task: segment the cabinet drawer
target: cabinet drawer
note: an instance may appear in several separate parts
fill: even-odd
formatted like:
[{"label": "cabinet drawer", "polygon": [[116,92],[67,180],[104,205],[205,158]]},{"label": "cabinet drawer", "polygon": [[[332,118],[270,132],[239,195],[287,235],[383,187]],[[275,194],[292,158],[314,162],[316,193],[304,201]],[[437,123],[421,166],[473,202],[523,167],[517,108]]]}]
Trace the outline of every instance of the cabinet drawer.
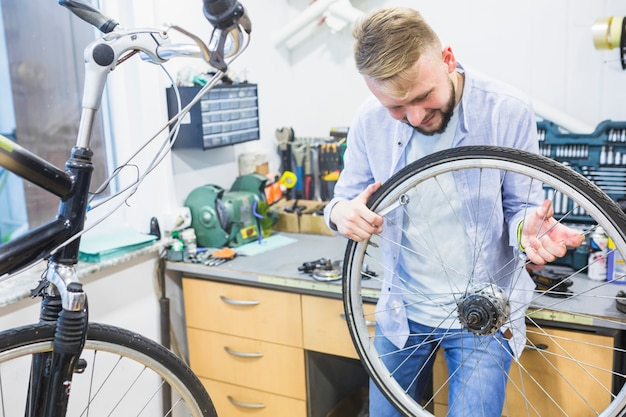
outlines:
[{"label": "cabinet drawer", "polygon": [[[345,318],[344,309],[342,300],[321,297],[309,296],[302,296],[302,308],[304,335],[303,333],[304,349],[341,356],[353,358],[359,358],[354,347]],[[369,304],[365,306],[367,312],[374,312],[375,308],[375,304]],[[375,326],[371,326],[371,333],[373,334]]]},{"label": "cabinet drawer", "polygon": [[306,404],[305,400],[299,400],[228,384],[208,379],[201,378],[202,382],[211,396],[219,416],[238,417],[307,417]]},{"label": "cabinet drawer", "polygon": [[300,300],[300,295],[239,285],[222,283],[206,280],[183,278],[183,288],[187,326],[202,329],[214,331],[298,347],[302,347],[302,320]]},{"label": "cabinet drawer", "polygon": [[306,396],[304,354],[303,349],[234,336],[196,329],[188,328],[188,338],[191,369],[200,376],[246,387],[275,393],[294,398],[304,400]]}]

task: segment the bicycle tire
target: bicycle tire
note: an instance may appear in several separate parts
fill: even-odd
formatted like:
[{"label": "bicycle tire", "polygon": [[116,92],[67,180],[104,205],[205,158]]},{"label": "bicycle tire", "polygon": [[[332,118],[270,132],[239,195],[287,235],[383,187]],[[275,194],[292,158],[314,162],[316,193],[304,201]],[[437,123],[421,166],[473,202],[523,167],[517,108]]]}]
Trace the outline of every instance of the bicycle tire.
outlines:
[{"label": "bicycle tire", "polygon": [[[80,373],[75,372],[72,382],[67,416],[109,416],[162,415],[173,416],[216,417],[217,413],[209,396],[201,382],[180,358],[161,345],[136,333],[109,325],[90,323],[85,346],[81,358],[86,360],[86,368]],[[31,358],[33,354],[51,351],[55,325],[45,323],[29,325],[0,332],[0,376],[1,416],[24,415]],[[170,410],[163,410],[161,392],[166,386],[171,387],[172,398]]]},{"label": "bicycle tire", "polygon": [[[615,282],[593,281],[583,276],[587,271],[585,266],[573,271],[561,267],[561,271],[572,272],[557,282],[572,285],[568,287],[534,288],[531,303],[523,318],[527,324],[526,347],[531,351],[512,361],[502,416],[623,416],[626,410],[626,392],[624,388],[623,341],[626,315],[616,308],[623,296],[616,294],[621,286]],[[588,233],[600,225],[615,244],[615,254],[626,253],[626,217],[620,207],[599,188],[582,175],[554,160],[521,150],[490,146],[473,146],[449,149],[432,154],[410,164],[386,181],[367,203],[370,209],[388,216],[391,207],[399,206],[404,214],[409,210],[400,204],[401,199],[412,204],[415,199],[405,198],[445,174],[470,170],[481,176],[493,170],[503,175],[524,175],[530,184],[541,181],[546,197],[567,196],[567,210],[559,217],[561,222],[576,224]],[[391,270],[383,264],[380,246],[397,244],[401,242],[387,242],[381,235],[375,235],[363,242],[348,241],[343,264],[343,296],[346,319],[355,348],[372,381],[399,412],[406,416],[429,417],[447,415],[447,404],[454,399],[444,397],[448,382],[440,361],[431,375],[434,379],[431,396],[416,400],[392,377],[398,369],[388,370],[375,346],[372,325],[376,321],[372,306],[378,299],[383,272]],[[599,314],[586,312],[589,300],[602,305],[604,310]],[[385,217],[385,229],[397,227]],[[550,380],[544,382],[542,372],[549,372]],[[428,220],[423,220],[419,227],[428,228]],[[563,398],[557,396],[560,389],[564,393]],[[473,242],[481,244],[477,237]],[[567,255],[577,256],[575,251]],[[482,335],[490,339],[494,335]]]}]

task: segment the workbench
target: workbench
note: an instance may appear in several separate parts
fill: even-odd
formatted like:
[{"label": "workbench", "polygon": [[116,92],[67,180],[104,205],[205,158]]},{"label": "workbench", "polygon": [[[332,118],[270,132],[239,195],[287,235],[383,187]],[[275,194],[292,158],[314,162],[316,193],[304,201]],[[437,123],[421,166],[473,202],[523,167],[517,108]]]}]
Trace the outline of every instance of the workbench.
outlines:
[{"label": "workbench", "polygon": [[[245,415],[246,409],[255,407],[257,416],[288,417],[325,417],[338,402],[366,386],[367,377],[358,360],[343,316],[343,304],[341,300],[341,280],[321,282],[297,270],[303,263],[318,259],[342,260],[347,242],[343,237],[299,234],[282,234],[293,239],[294,243],[254,256],[240,256],[219,266],[209,266],[180,262],[167,262],[168,273],[178,275],[182,282],[187,337],[191,366],[208,388],[220,414],[231,416]],[[616,323],[626,317],[611,304],[599,302],[584,306],[580,301],[544,297],[544,305],[531,304],[532,320],[560,331],[583,331],[606,338],[610,342],[623,338]],[[595,284],[583,275],[573,277],[578,292]],[[597,290],[613,297],[624,286],[615,284]],[[623,368],[623,358],[609,358],[615,368]],[[563,311],[563,303],[569,303],[565,313],[550,310],[551,303],[558,304],[558,309]],[[250,359],[259,354],[263,359]]]},{"label": "workbench", "polygon": [[203,278],[209,275],[216,280],[243,284],[266,288],[309,294],[328,296],[340,298],[341,294],[341,281],[320,282],[306,274],[298,272],[298,268],[305,262],[324,258],[333,260],[343,260],[347,241],[344,237],[286,233],[281,232],[280,235],[293,239],[295,242],[254,256],[238,256],[234,259],[215,267],[208,267],[201,264],[182,262],[168,262],[167,266],[168,270],[181,272],[186,276]]}]

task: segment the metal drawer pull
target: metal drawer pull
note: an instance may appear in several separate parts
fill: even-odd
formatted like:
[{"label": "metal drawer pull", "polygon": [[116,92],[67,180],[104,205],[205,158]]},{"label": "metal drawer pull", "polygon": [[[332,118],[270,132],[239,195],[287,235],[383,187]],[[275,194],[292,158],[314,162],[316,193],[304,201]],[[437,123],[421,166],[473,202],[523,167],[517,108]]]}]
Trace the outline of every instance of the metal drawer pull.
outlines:
[{"label": "metal drawer pull", "polygon": [[235,400],[232,396],[228,395],[227,397],[230,402],[234,405],[239,407],[246,408],[258,409],[267,407],[266,406],[266,405],[262,403],[248,403],[242,402]]},{"label": "metal drawer pull", "polygon": [[[369,320],[365,320],[366,325],[369,327],[375,327],[376,323],[375,321]],[[346,320],[346,316],[343,312],[340,316],[343,320]]]},{"label": "metal drawer pull", "polygon": [[260,301],[250,300],[252,301],[240,300],[236,300],[228,298],[224,296],[220,296],[221,300],[226,303],[232,305],[243,306],[247,306],[256,305],[260,304]]},{"label": "metal drawer pull", "polygon": [[258,358],[263,357],[263,353],[258,353],[240,352],[233,350],[227,346],[224,346],[224,350],[231,355],[238,357],[249,358]]},{"label": "metal drawer pull", "polygon": [[535,345],[526,345],[524,346],[524,350],[530,350],[539,351],[546,350],[548,349],[548,345],[544,344],[539,344]]}]

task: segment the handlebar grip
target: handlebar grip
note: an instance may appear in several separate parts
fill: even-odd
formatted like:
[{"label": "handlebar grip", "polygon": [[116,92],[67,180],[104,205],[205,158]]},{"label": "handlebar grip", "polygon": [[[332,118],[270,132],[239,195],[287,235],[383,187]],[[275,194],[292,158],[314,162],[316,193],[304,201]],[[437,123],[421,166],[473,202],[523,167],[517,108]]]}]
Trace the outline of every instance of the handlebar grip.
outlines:
[{"label": "handlebar grip", "polygon": [[203,9],[204,15],[211,25],[216,28],[224,30],[234,26],[237,21],[244,13],[244,7],[236,0],[203,0],[204,5]]},{"label": "handlebar grip", "polygon": [[97,9],[92,6],[84,0],[58,0],[58,4],[65,7],[78,17],[83,20],[92,25],[102,32],[107,33],[112,32],[119,23],[115,20],[104,15]]}]

